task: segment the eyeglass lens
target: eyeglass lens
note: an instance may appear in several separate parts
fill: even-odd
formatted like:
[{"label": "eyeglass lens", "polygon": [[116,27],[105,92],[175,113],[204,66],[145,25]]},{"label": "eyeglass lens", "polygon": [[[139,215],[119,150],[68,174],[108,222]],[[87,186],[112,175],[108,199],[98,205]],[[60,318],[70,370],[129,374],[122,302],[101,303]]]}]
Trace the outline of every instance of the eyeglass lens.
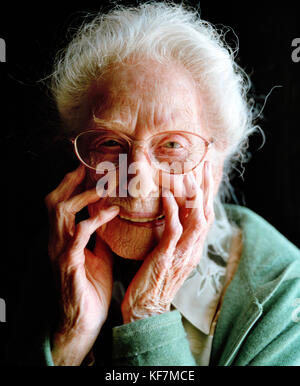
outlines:
[{"label": "eyeglass lens", "polygon": [[[198,136],[191,133],[185,133],[177,132],[169,133],[167,132],[158,134],[152,137],[147,142],[147,151],[152,163],[158,168],[170,173],[181,174],[194,168],[202,159],[206,151],[206,142]],[[119,168],[120,155],[130,156],[132,145],[130,141],[113,132],[103,131],[86,131],[79,135],[76,140],[76,149],[79,156],[84,163],[90,167],[96,169],[99,164],[104,162],[113,164],[115,168]]]}]

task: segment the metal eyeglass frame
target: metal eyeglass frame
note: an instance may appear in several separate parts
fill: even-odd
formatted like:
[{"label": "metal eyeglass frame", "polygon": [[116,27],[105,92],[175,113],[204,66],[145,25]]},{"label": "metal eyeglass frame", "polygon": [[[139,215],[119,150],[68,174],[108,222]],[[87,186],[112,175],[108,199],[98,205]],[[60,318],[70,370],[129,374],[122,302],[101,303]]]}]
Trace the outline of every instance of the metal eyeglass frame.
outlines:
[{"label": "metal eyeglass frame", "polygon": [[[145,149],[145,144],[150,141],[154,137],[165,133],[172,134],[187,134],[191,135],[196,136],[202,140],[205,145],[205,149],[204,153],[202,157],[199,161],[193,168],[189,170],[184,173],[169,173],[172,174],[184,174],[188,173],[193,170],[202,162],[206,155],[209,149],[213,145],[214,141],[212,138],[209,142],[204,138],[198,134],[186,131],[170,131],[157,133],[151,136],[144,140],[134,140],[125,134],[117,130],[96,129],[92,129],[81,132],[75,137],[71,139],[72,145],[73,143],[75,153],[80,162],[87,167],[92,170],[96,171],[98,169],[91,166],[86,163],[81,157],[78,150],[77,145],[77,141],[80,136],[86,133],[101,131],[117,134],[120,137],[126,140],[129,146],[129,154],[132,154],[133,144],[137,147],[143,147],[143,152],[147,159],[150,165],[154,165],[157,169],[167,172],[167,171],[161,168],[155,163],[151,159],[148,153]],[[118,167],[116,165],[116,170]]]}]

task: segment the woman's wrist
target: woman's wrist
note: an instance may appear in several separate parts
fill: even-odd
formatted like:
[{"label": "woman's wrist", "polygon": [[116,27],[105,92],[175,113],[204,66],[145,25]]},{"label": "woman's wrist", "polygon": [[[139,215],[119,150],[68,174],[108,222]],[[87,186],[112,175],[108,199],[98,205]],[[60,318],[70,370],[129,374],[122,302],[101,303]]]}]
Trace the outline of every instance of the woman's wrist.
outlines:
[{"label": "woman's wrist", "polygon": [[91,349],[94,342],[91,343],[90,336],[86,336],[77,334],[68,334],[54,333],[52,341],[51,349],[52,359],[55,366],[78,366],[82,363],[84,359]]},{"label": "woman's wrist", "polygon": [[163,307],[155,307],[153,306],[152,308],[146,307],[139,309],[141,310],[133,309],[133,307],[125,307],[122,311],[123,323],[125,324],[137,321],[137,320],[144,319],[164,313],[170,311],[170,305]]}]

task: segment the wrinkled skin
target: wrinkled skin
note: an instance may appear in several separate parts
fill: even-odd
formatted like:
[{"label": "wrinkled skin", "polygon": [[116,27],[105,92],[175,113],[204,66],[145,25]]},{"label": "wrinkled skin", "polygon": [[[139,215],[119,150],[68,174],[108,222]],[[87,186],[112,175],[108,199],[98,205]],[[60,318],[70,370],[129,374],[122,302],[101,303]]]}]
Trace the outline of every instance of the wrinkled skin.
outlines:
[{"label": "wrinkled skin", "polygon": [[165,225],[162,237],[156,248],[148,254],[140,269],[127,289],[122,305],[124,324],[139,319],[168,311],[171,303],[176,293],[192,270],[198,264],[203,247],[205,238],[214,218],[213,209],[213,185],[208,163],[206,163],[204,174],[204,185],[207,194],[204,198],[201,189],[196,186],[194,175],[186,176],[186,183],[195,188],[195,195],[192,200],[193,208],[186,208],[184,200],[176,200],[171,191],[165,192],[166,196],[162,198],[165,217]]},{"label": "wrinkled skin", "polygon": [[59,186],[45,198],[45,202],[48,209],[51,226],[48,251],[54,270],[56,283],[60,294],[61,319],[52,339],[52,355],[55,365],[79,365],[92,347],[107,316],[112,290],[112,264],[111,253],[106,245],[98,237],[93,252],[85,248],[91,235],[102,225],[117,215],[120,209],[112,207],[99,211],[95,216],[83,221],[75,226],[75,214],[91,202],[99,201],[99,197],[95,189],[88,190],[82,193],[73,196],[75,189],[82,181],[85,175],[85,168],[81,166],[73,172],[67,174]]},{"label": "wrinkled skin", "polygon": [[[121,308],[124,324],[168,311],[176,293],[193,268],[197,265],[201,256],[205,239],[214,219],[213,202],[222,174],[222,164],[214,162],[215,152],[210,150],[204,162],[197,168],[183,177],[174,177],[171,187],[159,186],[155,177],[156,171],[141,152],[134,153],[132,161],[139,162],[141,177],[144,181],[138,195],[125,197],[110,197],[100,200],[95,188],[98,175],[81,167],[67,175],[60,185],[46,197],[51,227],[49,242],[49,251],[61,296],[61,316],[59,325],[52,339],[52,355],[55,364],[62,365],[68,364],[79,365],[93,345],[106,318],[110,302],[113,281],[112,268],[114,253],[126,259],[144,260],[140,268],[127,289]],[[109,128],[121,131],[138,139],[143,139],[157,132],[172,130],[184,130],[198,133],[207,139],[211,138],[204,123],[201,100],[189,73],[178,65],[166,66],[150,63],[140,65],[124,65],[111,72],[93,91],[92,99],[97,107],[97,98],[106,102],[96,109],[96,116]],[[121,220],[118,216],[123,210],[134,217],[135,213],[147,213],[154,217],[162,213],[165,217],[163,224],[154,228],[138,227],[133,223]],[[75,226],[75,214],[88,205],[90,218]],[[90,236],[96,231],[96,241],[94,251],[89,251],[86,247]],[[183,197],[175,197],[173,187],[182,184]],[[85,178],[87,190],[78,194],[77,189]],[[96,127],[91,120],[86,129]],[[186,207],[187,195],[191,208]]]}]

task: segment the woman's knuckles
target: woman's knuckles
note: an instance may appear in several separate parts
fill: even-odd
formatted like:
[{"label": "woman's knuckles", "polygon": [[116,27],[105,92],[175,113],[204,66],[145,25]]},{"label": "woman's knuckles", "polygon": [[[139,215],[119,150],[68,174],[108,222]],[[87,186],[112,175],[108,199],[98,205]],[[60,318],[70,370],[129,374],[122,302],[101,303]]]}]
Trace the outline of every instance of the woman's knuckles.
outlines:
[{"label": "woman's knuckles", "polygon": [[56,194],[54,190],[53,192],[51,192],[45,196],[44,201],[45,204],[47,209],[50,210],[52,210],[55,206],[57,200],[56,199]]},{"label": "woman's knuckles", "polygon": [[67,203],[63,201],[56,203],[54,210],[55,208],[55,212],[56,220],[59,221],[67,220],[71,215],[72,219],[74,215],[70,209],[71,209]]},{"label": "woman's knuckles", "polygon": [[179,220],[178,216],[173,215],[170,219],[170,220],[168,228],[170,235],[178,239],[182,235],[183,231],[183,227]]}]

